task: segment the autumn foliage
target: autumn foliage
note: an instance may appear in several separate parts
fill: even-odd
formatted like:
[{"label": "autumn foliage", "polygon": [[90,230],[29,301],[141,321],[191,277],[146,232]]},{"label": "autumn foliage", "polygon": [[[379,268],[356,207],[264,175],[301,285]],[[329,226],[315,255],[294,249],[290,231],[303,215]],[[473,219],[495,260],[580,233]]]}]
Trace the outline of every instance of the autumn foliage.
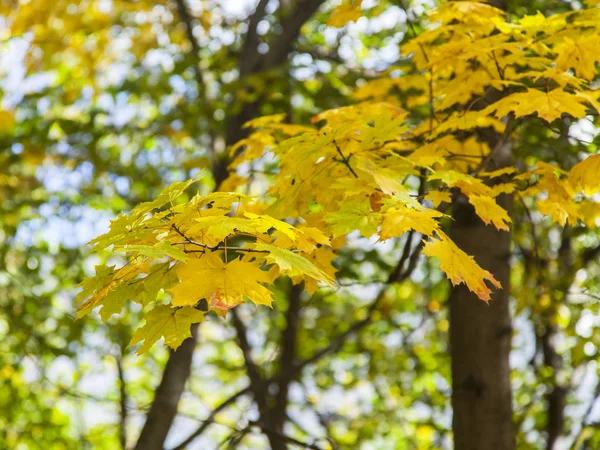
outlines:
[{"label": "autumn foliage", "polygon": [[[453,284],[463,283],[483,301],[493,301],[493,290],[502,288],[498,281],[452,241],[444,230],[450,220],[449,205],[462,195],[487,226],[509,231],[512,221],[509,213],[496,202],[498,196],[508,194],[521,199],[562,227],[594,222],[596,215],[594,194],[600,191],[600,155],[586,155],[572,168],[548,164],[531,155],[522,155],[522,164],[498,168],[488,167],[494,155],[516,138],[519,128],[535,122],[551,128],[556,120],[599,115],[599,91],[592,86],[600,56],[600,9],[593,8],[545,17],[539,14],[508,22],[505,13],[483,3],[453,2],[444,4],[429,16],[430,27],[401,47],[411,64],[390,68],[378,78],[367,81],[354,92],[354,105],[319,113],[310,125],[289,123],[283,113],[248,121],[249,135],[229,149],[229,176],[217,192],[192,195],[195,180],[173,183],[155,199],[112,221],[110,232],[92,241],[95,249],[126,253],[129,262],[121,268],[98,266],[96,276],[83,282],[78,315],[86,315],[98,306],[103,320],[121,311],[127,299],[143,305],[147,322],[136,333],[130,345],[143,341],[140,353],[164,336],[166,344],[176,349],[189,334],[191,324],[203,321],[207,311],[221,315],[247,300],[271,307],[273,280],[285,275],[308,290],[336,289],[334,260],[351,232],[378,241],[420,235],[415,252],[434,258]],[[356,18],[355,6],[345,1],[330,21],[335,27]],[[276,171],[248,176],[247,165],[275,159]],[[491,146],[489,135],[499,136]]]}]

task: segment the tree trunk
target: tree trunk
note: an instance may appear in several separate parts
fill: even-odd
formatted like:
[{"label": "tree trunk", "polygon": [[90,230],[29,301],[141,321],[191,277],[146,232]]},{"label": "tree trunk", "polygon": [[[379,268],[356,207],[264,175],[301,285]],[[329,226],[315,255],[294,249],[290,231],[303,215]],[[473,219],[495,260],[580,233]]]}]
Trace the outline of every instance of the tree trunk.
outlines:
[{"label": "tree trunk", "polygon": [[[453,288],[449,297],[450,319],[450,342],[452,381],[453,428],[455,448],[461,450],[511,450],[515,448],[515,436],[512,413],[509,358],[512,330],[509,306],[511,237],[509,232],[499,231],[491,225],[485,225],[463,197],[455,205],[450,236],[460,248],[470,255],[485,269],[490,271],[504,288],[495,292],[489,305],[480,300],[462,284]],[[505,146],[496,153],[488,167],[496,169],[510,165],[510,149]],[[504,195],[496,200],[511,213],[512,198]]]},{"label": "tree trunk", "polygon": [[164,442],[178,411],[178,403],[190,374],[193,355],[196,343],[198,325],[194,324],[191,329],[192,338],[186,339],[178,349],[170,352],[170,356],[165,368],[161,382],[155,394],[155,398],[152,404],[144,426],[136,444],[135,450],[162,450]]}]

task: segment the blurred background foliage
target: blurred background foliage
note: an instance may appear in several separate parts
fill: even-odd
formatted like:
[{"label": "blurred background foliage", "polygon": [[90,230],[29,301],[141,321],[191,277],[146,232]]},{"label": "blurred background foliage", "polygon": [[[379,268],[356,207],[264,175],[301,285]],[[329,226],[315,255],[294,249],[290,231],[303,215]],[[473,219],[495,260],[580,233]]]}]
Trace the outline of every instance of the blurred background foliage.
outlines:
[{"label": "blurred background foliage", "polygon": [[[143,201],[151,200],[165,185],[217,167],[213,158],[223,158],[239,118],[284,112],[294,123],[308,123],[317,112],[351,103],[356,87],[388,70],[410,63],[400,58],[400,45],[410,36],[408,19],[418,33],[435,2],[362,1],[362,18],[339,28],[327,24],[339,1],[247,0],[0,0],[0,406],[0,447],[14,449],[109,449],[134,447],[169,354],[159,345],[140,358],[126,347],[140,319],[134,304],[104,326],[96,316],[74,321],[75,286],[101,262],[116,260],[114,255],[88,256],[86,242],[107,229],[109,219]],[[375,312],[367,309],[394,264],[392,243],[371,245],[355,235],[336,262],[341,289],[335,292],[300,293],[297,356],[302,361],[321,347],[331,350],[293,375],[284,422],[289,448],[384,449],[448,448],[452,446],[447,313],[444,303],[449,291],[445,276],[423,260],[410,281],[393,287]],[[532,206],[516,202],[514,236],[512,305],[515,322],[511,367],[519,449],[540,449],[548,446],[548,393],[558,392],[566,421],[556,448],[600,448],[600,385],[598,381],[600,244],[594,222],[589,229],[552,227]],[[201,325],[191,375],[165,446],[173,449],[199,430],[186,448],[270,448],[266,434],[252,424],[259,418],[256,406],[244,390],[248,373],[231,321],[214,318]],[[288,327],[289,285],[279,280],[275,309],[239,307],[256,363],[267,377],[282,371],[275,356]],[[562,132],[534,124],[520,134],[516,148],[566,168],[576,163],[578,152],[596,152],[597,131],[583,123],[566,123]],[[505,9],[512,15],[561,12],[581,7],[579,1],[509,1]],[[283,37],[293,15],[310,6],[317,11],[301,23],[300,34],[276,65],[265,58]],[[260,172],[272,170],[268,162],[246,172],[247,190],[261,192]],[[220,175],[202,177],[200,191],[210,192]],[[365,324],[341,341],[331,340],[360,320]],[[214,414],[214,410],[233,395],[234,399]],[[235,188],[231,177],[220,189]]]}]

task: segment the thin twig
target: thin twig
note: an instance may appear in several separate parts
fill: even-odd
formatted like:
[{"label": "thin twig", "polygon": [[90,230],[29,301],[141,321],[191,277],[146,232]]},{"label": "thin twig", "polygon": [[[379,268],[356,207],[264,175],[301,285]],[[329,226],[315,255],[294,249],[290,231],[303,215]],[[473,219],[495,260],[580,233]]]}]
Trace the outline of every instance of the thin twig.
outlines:
[{"label": "thin twig", "polygon": [[115,357],[118,372],[120,395],[119,401],[120,409],[120,422],[119,437],[122,450],[126,450],[127,438],[127,400],[126,385],[122,363],[122,356]]},{"label": "thin twig", "polygon": [[249,423],[251,427],[252,426],[258,427],[263,433],[269,436],[274,437],[281,440],[289,443],[293,445],[301,447],[305,449],[316,450],[324,450],[315,444],[311,444],[303,442],[291,437],[275,431],[265,427],[258,422],[254,421]]},{"label": "thin twig", "polygon": [[349,162],[349,158],[346,157],[343,153],[337,142],[334,139],[333,143],[338,153],[342,159],[342,161],[341,162],[347,166],[349,170],[355,178],[358,178],[358,176],[351,166]]}]

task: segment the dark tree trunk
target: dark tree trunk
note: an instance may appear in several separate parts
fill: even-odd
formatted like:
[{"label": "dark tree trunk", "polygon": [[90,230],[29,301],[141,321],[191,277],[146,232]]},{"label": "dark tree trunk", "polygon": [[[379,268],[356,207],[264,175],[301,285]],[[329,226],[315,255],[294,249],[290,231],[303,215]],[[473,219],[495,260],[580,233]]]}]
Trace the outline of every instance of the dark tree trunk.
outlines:
[{"label": "dark tree trunk", "polygon": [[555,349],[553,341],[557,333],[557,329],[556,325],[548,324],[542,338],[542,344],[544,360],[544,365],[552,370],[552,381],[549,387],[549,391],[546,395],[547,407],[547,424],[546,429],[548,434],[546,450],[553,450],[558,439],[563,433],[565,422],[564,410],[566,402],[567,388],[562,385],[558,379],[557,373],[562,367],[562,358]]},{"label": "dark tree trunk", "polygon": [[175,352],[171,351],[170,356],[163,373],[162,381],[156,391],[154,400],[139,438],[134,450],[162,450],[166,438],[177,413],[179,400],[183,392],[186,382],[190,375],[192,359],[196,343],[197,329],[197,324],[193,324],[192,329],[193,337],[185,340]]},{"label": "dark tree trunk", "polygon": [[[473,207],[462,197],[455,205],[450,236],[460,248],[470,255],[485,269],[489,271],[502,283],[503,289],[495,292],[488,304],[479,299],[462,284],[453,288],[449,298],[450,318],[450,344],[453,393],[452,392],[453,425],[455,448],[461,450],[511,450],[515,448],[515,433],[513,424],[509,358],[512,331],[511,318],[509,307],[511,238],[510,232],[499,231],[491,225],[485,225],[475,213]],[[510,165],[510,148],[505,147],[495,152],[489,167],[499,168]],[[503,195],[497,202],[511,213],[512,198]]]}]

